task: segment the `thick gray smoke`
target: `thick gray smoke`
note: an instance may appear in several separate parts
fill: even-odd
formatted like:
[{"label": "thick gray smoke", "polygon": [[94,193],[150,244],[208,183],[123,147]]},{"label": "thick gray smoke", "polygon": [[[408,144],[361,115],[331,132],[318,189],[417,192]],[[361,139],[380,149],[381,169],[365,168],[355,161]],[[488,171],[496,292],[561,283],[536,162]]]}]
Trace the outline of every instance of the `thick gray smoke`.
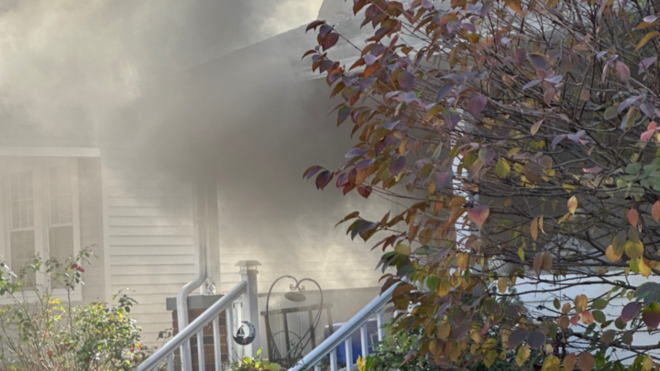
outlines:
[{"label": "thick gray smoke", "polygon": [[[333,229],[334,223],[353,210],[368,207],[357,194],[345,198],[331,185],[322,193],[300,178],[305,168],[317,163],[334,169],[351,146],[348,126],[337,129],[326,113],[335,104],[326,99],[330,93],[324,80],[278,84],[293,72],[292,61],[297,61],[315,36],[299,28],[275,43],[268,38],[316,19],[323,0],[23,0],[3,3],[0,13],[0,109],[17,124],[34,122],[51,127],[50,141],[88,127],[95,128],[89,137],[103,137],[106,143],[136,149],[136,153],[124,154],[129,165],[165,171],[187,181],[193,172],[217,174],[220,188],[221,246],[230,253],[225,257],[227,278],[235,279],[235,261],[255,258],[272,267],[286,267],[281,271],[272,271],[261,278],[270,282],[291,267],[306,275],[318,275],[325,270],[334,272],[324,284],[329,287],[364,286],[376,284],[371,270],[378,256],[360,243],[351,244],[341,229]],[[262,45],[243,49],[265,39]],[[295,264],[299,256],[305,263]],[[343,5],[345,0],[333,0]]]},{"label": "thick gray smoke", "polygon": [[83,117],[91,121],[98,121],[118,108],[138,99],[144,92],[145,84],[222,55],[280,32],[296,27],[315,17],[320,6],[320,0],[213,0],[85,0],[4,0],[0,6],[0,84],[4,109],[13,111],[12,116],[25,120],[63,124],[70,121],[73,115],[79,120]]}]

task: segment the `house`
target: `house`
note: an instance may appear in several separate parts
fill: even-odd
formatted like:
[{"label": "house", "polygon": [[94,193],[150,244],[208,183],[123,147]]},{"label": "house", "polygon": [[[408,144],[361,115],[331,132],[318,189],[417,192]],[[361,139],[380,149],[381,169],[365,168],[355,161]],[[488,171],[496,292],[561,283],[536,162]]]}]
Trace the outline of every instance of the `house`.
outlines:
[{"label": "house", "polygon": [[[305,35],[304,26],[148,84],[140,101],[99,120],[74,111],[66,119],[67,129],[31,118],[29,104],[2,98],[3,122],[0,126],[0,254],[15,268],[37,253],[64,258],[90,245],[98,258],[85,268],[85,284],[73,298],[83,302],[109,300],[120,290],[130,288],[138,304],[133,310],[148,345],[158,344],[157,333],[172,326],[172,315],[165,307],[166,298],[173,297],[196,274],[197,246],[201,246],[208,276],[220,292],[229,290],[240,281],[235,264],[243,259],[260,261],[259,291],[265,293],[277,277],[287,274],[300,278],[309,277],[318,281],[328,298],[335,297],[333,312],[335,322],[347,319],[378,293],[379,272],[374,270],[380,255],[360,241],[352,242],[335,223],[353,210],[371,208],[375,216],[392,205],[367,203],[357,194],[342,198],[335,189],[318,190],[300,177],[308,165],[341,163],[345,151],[351,147],[346,128],[335,129],[334,116],[325,116],[331,107],[327,85],[311,73],[309,60],[299,61],[302,53],[316,44],[313,35]],[[319,16],[341,18],[343,2],[326,0]],[[339,26],[354,35],[359,32],[359,26],[343,20]],[[348,61],[355,51],[344,49]]]}]

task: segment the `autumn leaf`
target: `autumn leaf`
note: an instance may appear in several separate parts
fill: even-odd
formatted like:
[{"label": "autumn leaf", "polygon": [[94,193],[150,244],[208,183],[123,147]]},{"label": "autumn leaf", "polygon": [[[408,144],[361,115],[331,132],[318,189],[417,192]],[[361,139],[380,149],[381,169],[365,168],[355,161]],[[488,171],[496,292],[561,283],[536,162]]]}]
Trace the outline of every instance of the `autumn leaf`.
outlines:
[{"label": "autumn leaf", "polygon": [[538,131],[540,127],[543,122],[543,120],[540,120],[533,124],[530,131],[532,135],[535,135]]},{"label": "autumn leaf", "polygon": [[576,211],[578,206],[578,202],[576,196],[572,196],[568,201],[567,205],[568,209],[571,214],[575,214]]},{"label": "autumn leaf", "polygon": [[450,281],[443,277],[440,281],[439,286],[438,284],[437,294],[438,296],[443,297],[449,293],[451,288]]},{"label": "autumn leaf", "polygon": [[609,261],[613,263],[619,261],[622,255],[616,253],[612,245],[609,245],[607,249],[606,250],[606,257]]},{"label": "autumn leaf", "polygon": [[635,242],[631,241],[627,241],[624,246],[624,248],[626,255],[632,259],[636,259],[640,258],[643,254],[644,250],[644,247],[641,241],[639,241],[639,240]]},{"label": "autumn leaf", "polygon": [[582,88],[580,95],[580,99],[584,101],[589,101],[590,97],[590,93],[588,89]]},{"label": "autumn leaf", "polygon": [[652,269],[649,262],[646,258],[643,257],[639,259],[638,263],[638,267],[641,275],[645,277],[649,277],[652,272]]},{"label": "autumn leaf", "polygon": [[542,260],[542,265],[544,270],[549,273],[552,273],[552,267],[553,263],[552,258],[550,251],[546,251],[543,253]]},{"label": "autumn leaf", "polygon": [[438,327],[436,331],[436,337],[441,340],[445,341],[449,338],[451,330],[451,326],[448,322],[444,321]]},{"label": "autumn leaf", "polygon": [[468,103],[467,107],[467,111],[474,115],[478,115],[484,110],[486,106],[488,101],[486,97],[485,96],[481,94],[476,94],[478,95],[473,96]]},{"label": "autumn leaf", "polygon": [[462,252],[457,254],[456,260],[458,268],[463,271],[467,268],[469,260],[469,254],[464,252]]},{"label": "autumn leaf", "polygon": [[625,323],[626,323],[635,318],[636,318],[639,313],[641,309],[641,304],[636,302],[631,302],[627,304],[626,304],[622,310],[620,317],[621,321]]},{"label": "autumn leaf", "polygon": [[642,315],[642,319],[647,326],[652,329],[657,329],[660,324],[660,306],[656,301],[651,302],[649,306],[643,310]]},{"label": "autumn leaf", "polygon": [[653,369],[654,361],[653,363],[653,358],[649,355],[647,355],[642,363],[642,371],[650,371]]},{"label": "autumn leaf", "polygon": [[481,228],[484,223],[489,215],[489,205],[480,205],[469,210],[468,211],[468,217],[473,223],[477,225],[478,228]]},{"label": "autumn leaf", "polygon": [[628,81],[630,77],[630,70],[628,66],[622,61],[618,60],[616,64],[616,69],[618,76],[619,80],[623,83],[629,82]]},{"label": "autumn leaf", "polygon": [[532,237],[534,241],[536,241],[538,237],[538,218],[534,218],[531,223],[530,228],[530,232]]},{"label": "autumn leaf", "polygon": [[656,31],[652,31],[652,32],[647,33],[640,41],[637,45],[635,49],[635,51],[637,51],[641,48],[653,38],[660,35],[660,32]]},{"label": "autumn leaf", "polygon": [[659,222],[660,220],[660,201],[656,201],[653,206],[651,212],[652,216],[656,222]]},{"label": "autumn leaf", "polygon": [[576,296],[575,301],[575,311],[579,313],[585,311],[587,307],[588,303],[588,300],[586,296],[582,294]]},{"label": "autumn leaf", "polygon": [[628,213],[628,220],[630,224],[634,227],[636,227],[638,222],[639,215],[636,209],[630,209]]},{"label": "autumn leaf", "polygon": [[540,273],[543,263],[543,253],[540,252],[535,255],[533,263],[533,268],[537,275],[540,275]]},{"label": "autumn leaf", "polygon": [[563,364],[565,370],[567,371],[571,371],[574,369],[576,362],[576,356],[574,353],[570,353],[564,357]]},{"label": "autumn leaf", "polygon": [[595,364],[595,360],[593,356],[588,352],[584,352],[579,355],[577,364],[579,369],[582,371],[588,371],[592,370]]}]

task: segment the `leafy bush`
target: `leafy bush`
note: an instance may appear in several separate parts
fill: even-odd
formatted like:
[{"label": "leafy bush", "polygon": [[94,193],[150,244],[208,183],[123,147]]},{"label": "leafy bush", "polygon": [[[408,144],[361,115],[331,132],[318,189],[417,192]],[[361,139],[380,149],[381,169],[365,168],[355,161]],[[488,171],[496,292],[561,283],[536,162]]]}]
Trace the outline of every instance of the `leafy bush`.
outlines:
[{"label": "leafy bush", "polygon": [[[89,249],[83,249],[79,254],[62,262],[54,258],[45,260],[39,256],[19,269],[16,275],[5,262],[0,262],[0,295],[11,299],[12,304],[0,308],[0,361],[7,370],[56,370],[94,371],[107,370],[125,371],[132,370],[147,356],[148,350],[140,344],[140,329],[130,315],[131,308],[137,302],[121,291],[113,298],[114,306],[100,301],[83,305],[72,302],[72,292],[81,285],[84,271],[81,265],[93,255]],[[54,287],[64,289],[65,297],[55,297]],[[39,284],[32,281],[39,276],[44,276],[44,281],[52,284]]]},{"label": "leafy bush", "polygon": [[[331,97],[336,97],[337,124],[351,125],[354,144],[339,167],[311,166],[303,175],[322,190],[330,185],[372,200],[388,200],[404,209],[399,213],[365,214],[355,210],[344,218],[351,238],[374,239],[373,248],[381,248],[384,288],[399,283],[392,295],[398,309],[417,306],[412,315],[403,319],[403,329],[423,324],[425,329],[415,351],[441,361],[448,369],[461,368],[477,356],[490,366],[506,351],[514,349],[526,369],[561,370],[624,369],[649,371],[660,364],[660,318],[660,251],[658,241],[660,233],[660,93],[660,2],[647,0],[415,0],[411,1],[353,0],[355,18],[349,26],[317,20],[306,28],[316,32],[318,45],[304,54],[311,57],[312,70],[325,74]],[[498,304],[514,287],[547,303],[530,307]],[[356,62],[346,65],[348,50],[355,50]],[[485,286],[497,282],[498,291],[486,290]],[[356,34],[357,24],[369,30]],[[420,285],[432,289],[421,293]],[[533,351],[543,354],[537,361]]]},{"label": "leafy bush", "polygon": [[253,358],[246,356],[236,361],[231,364],[230,369],[234,371],[280,371],[280,365],[266,361],[261,360],[261,349],[258,349],[256,357]]}]

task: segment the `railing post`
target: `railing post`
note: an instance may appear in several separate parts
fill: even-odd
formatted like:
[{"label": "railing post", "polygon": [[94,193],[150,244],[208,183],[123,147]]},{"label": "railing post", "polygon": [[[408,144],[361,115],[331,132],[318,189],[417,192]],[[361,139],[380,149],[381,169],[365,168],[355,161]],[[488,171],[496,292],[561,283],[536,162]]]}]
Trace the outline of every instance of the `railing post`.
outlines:
[{"label": "railing post", "polygon": [[243,320],[250,322],[254,326],[255,332],[255,337],[252,343],[245,347],[246,355],[254,358],[260,348],[260,335],[258,297],[257,274],[258,274],[257,267],[261,265],[257,260],[250,260],[248,261],[241,261],[236,265],[240,267],[240,271],[243,281],[247,281],[247,285],[245,297],[243,304]]}]

